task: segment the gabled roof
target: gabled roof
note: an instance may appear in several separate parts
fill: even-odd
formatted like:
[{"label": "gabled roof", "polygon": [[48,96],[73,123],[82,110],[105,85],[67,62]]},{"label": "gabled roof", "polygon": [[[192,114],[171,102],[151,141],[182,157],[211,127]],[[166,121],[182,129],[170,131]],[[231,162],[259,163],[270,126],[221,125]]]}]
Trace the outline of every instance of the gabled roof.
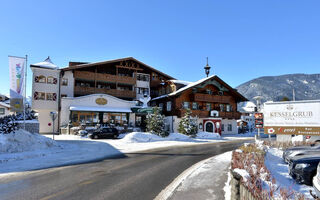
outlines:
[{"label": "gabled roof", "polygon": [[155,100],[167,97],[171,97],[179,94],[189,89],[199,85],[211,79],[214,79],[221,83],[224,87],[225,87],[234,95],[241,101],[248,101],[248,99],[247,99],[242,95],[230,86],[217,76],[215,75],[211,75],[211,76],[201,79],[195,82],[191,83],[184,87],[183,87],[176,91],[171,93],[154,98],[151,100]]},{"label": "gabled roof", "polygon": [[64,68],[61,70],[66,71],[76,69],[84,68],[98,65],[107,64],[129,60],[132,60],[142,65],[147,68],[160,74],[163,76],[167,77],[169,79],[174,79],[174,78],[152,67],[132,57],[127,57],[118,59],[111,60],[98,62],[75,65]]},{"label": "gabled roof", "polygon": [[30,65],[30,67],[46,68],[47,69],[58,69],[58,66],[54,64],[53,63],[48,55],[48,58],[47,58],[42,62],[37,63],[33,64]]},{"label": "gabled roof", "polygon": [[3,102],[0,102],[0,106],[7,107],[5,108],[10,108],[10,105]]}]

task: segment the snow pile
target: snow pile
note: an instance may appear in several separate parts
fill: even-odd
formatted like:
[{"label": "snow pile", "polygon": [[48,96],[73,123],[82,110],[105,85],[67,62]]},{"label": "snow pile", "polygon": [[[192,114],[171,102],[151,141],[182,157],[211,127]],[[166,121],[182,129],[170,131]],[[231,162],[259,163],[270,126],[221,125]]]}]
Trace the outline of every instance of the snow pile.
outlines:
[{"label": "snow pile", "polygon": [[193,140],[188,136],[183,134],[177,133],[170,133],[170,135],[166,137],[161,137],[157,135],[147,132],[134,132],[126,134],[125,134],[122,140],[128,143],[139,143],[148,142],[167,141],[184,141]]},{"label": "snow pile", "polygon": [[21,129],[16,131],[14,132],[16,133],[4,134],[0,134],[0,154],[3,153],[14,153],[21,152],[30,151],[49,148],[49,147],[58,146],[55,141],[44,136],[42,136],[38,134],[33,134]]},{"label": "snow pile", "polygon": [[218,133],[202,132],[198,132],[196,138],[201,139],[220,139],[221,137]]},{"label": "snow pile", "polygon": [[285,163],[282,158],[283,151],[279,149],[275,148],[270,148],[267,152],[265,158],[265,164],[267,168],[270,172],[273,178],[274,177],[277,181],[277,186],[280,185],[280,186],[289,188],[294,191],[298,192],[302,194],[307,198],[305,199],[312,199],[312,198],[309,191],[311,190],[314,194],[315,192],[313,188],[313,187],[296,183],[296,182],[289,174],[289,168],[288,164]]},{"label": "snow pile", "polygon": [[242,177],[244,182],[248,182],[246,181],[250,178],[250,174],[244,169],[235,168],[233,171],[237,173]]},{"label": "snow pile", "polygon": [[291,139],[293,143],[299,142],[303,142],[304,136],[303,135],[300,135],[292,137],[292,139]]}]

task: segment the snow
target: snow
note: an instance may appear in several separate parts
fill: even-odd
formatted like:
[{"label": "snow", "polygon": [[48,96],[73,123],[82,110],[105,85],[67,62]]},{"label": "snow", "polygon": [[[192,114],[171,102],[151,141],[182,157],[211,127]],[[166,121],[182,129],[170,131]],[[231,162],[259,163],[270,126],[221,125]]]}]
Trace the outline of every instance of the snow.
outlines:
[{"label": "snow", "polygon": [[226,183],[223,189],[225,193],[225,200],[231,200],[231,173],[229,168],[228,174],[228,178]]},{"label": "snow", "polygon": [[250,176],[248,172],[244,169],[235,168],[233,171],[237,173],[242,176],[244,182],[245,181],[246,182],[249,177],[250,179]]},{"label": "snow", "polygon": [[45,149],[50,147],[57,146],[58,146],[56,142],[48,138],[38,134],[33,134],[21,129],[14,133],[6,134],[0,134],[0,153],[13,153],[29,151]]},{"label": "snow", "polygon": [[289,168],[288,164],[285,163],[282,158],[283,151],[279,149],[275,148],[272,148],[267,151],[265,159],[265,164],[267,168],[270,172],[273,178],[274,177],[277,181],[277,185],[278,185],[285,188],[294,190],[303,194],[309,199],[313,199],[309,193],[310,189],[313,193],[315,193],[314,188],[310,186],[298,184],[289,174]]},{"label": "snow", "polygon": [[10,108],[10,105],[6,103],[2,102],[0,102],[0,106],[7,107],[5,108]]},{"label": "snow", "polygon": [[216,76],[215,75],[211,75],[211,76],[201,79],[195,82],[193,82],[184,87],[183,87],[176,91],[168,94],[167,95],[163,95],[152,99],[153,100],[159,99],[170,96],[173,96],[186,90],[191,88],[195,86],[212,78]]},{"label": "snow", "polygon": [[196,138],[201,139],[219,139],[222,137],[217,133],[202,132],[198,132]]},{"label": "snow", "polygon": [[133,111],[129,108],[122,108],[106,107],[89,106],[70,106],[70,110],[75,111],[97,111],[114,112],[121,112],[130,113]]},{"label": "snow", "polygon": [[293,143],[298,142],[302,142],[304,140],[304,136],[303,135],[300,135],[292,137],[292,139],[291,139]]},{"label": "snow", "polygon": [[38,67],[52,69],[59,69],[57,68],[59,67],[54,64],[53,63],[49,57],[45,60],[45,61],[34,64],[31,65],[31,67],[33,66]]},{"label": "snow", "polygon": [[305,84],[308,84],[308,81],[306,80],[301,81]]},{"label": "snow", "polygon": [[40,169],[51,167],[62,166],[81,163],[95,160],[99,160],[114,156],[123,156],[124,153],[129,153],[151,149],[173,146],[195,145],[201,143],[213,143],[236,139],[236,137],[230,139],[222,138],[215,134],[200,133],[199,137],[193,138],[183,134],[177,133],[172,133],[167,137],[163,138],[150,133],[138,132],[129,133],[125,134],[121,134],[117,140],[107,139],[92,140],[84,137],[73,135],[55,135],[55,142],[52,138],[52,135],[42,135],[29,133],[23,130],[19,130],[14,134],[0,134],[0,177],[10,175],[14,175],[18,172]]},{"label": "snow", "polygon": [[[40,122],[36,119],[32,119],[34,120],[26,120],[25,122],[28,123],[38,123]],[[25,120],[19,120],[14,122],[18,123],[24,123],[24,121]]]},{"label": "snow", "polygon": [[192,83],[192,82],[181,80],[168,80],[171,82],[179,84],[188,85]]}]

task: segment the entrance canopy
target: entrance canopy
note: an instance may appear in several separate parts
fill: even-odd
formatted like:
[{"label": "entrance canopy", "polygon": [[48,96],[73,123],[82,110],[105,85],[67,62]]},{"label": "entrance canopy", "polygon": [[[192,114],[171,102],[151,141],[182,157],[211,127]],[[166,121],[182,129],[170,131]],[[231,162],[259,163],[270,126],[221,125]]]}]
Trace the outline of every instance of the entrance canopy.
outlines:
[{"label": "entrance canopy", "polygon": [[105,107],[89,106],[70,106],[69,110],[72,111],[89,111],[104,112],[108,112],[125,113],[130,113],[132,112],[130,108],[121,108],[109,107]]}]

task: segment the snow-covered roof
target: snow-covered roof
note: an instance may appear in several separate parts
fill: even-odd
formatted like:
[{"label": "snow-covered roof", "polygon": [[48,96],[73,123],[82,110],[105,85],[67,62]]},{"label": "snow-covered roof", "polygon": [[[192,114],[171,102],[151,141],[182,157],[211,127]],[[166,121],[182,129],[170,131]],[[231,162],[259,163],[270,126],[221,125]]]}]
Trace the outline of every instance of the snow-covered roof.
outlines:
[{"label": "snow-covered roof", "polygon": [[70,110],[75,111],[92,111],[109,112],[115,112],[126,113],[130,113],[133,111],[129,108],[122,108],[106,107],[89,106],[70,106]]},{"label": "snow-covered roof", "polygon": [[168,80],[171,82],[178,84],[188,85],[192,83],[192,82],[181,80]]},{"label": "snow-covered roof", "polygon": [[7,107],[5,108],[10,108],[10,105],[3,102],[0,102],[0,106]]},{"label": "snow-covered roof", "polygon": [[37,64],[32,64],[31,67],[37,67],[51,69],[58,69],[58,66],[54,64],[53,63],[50,58],[49,56],[47,59],[46,58],[43,62],[35,63]]},{"label": "snow-covered roof", "polygon": [[191,88],[195,86],[212,78],[216,76],[215,75],[211,75],[211,76],[201,79],[195,82],[193,82],[184,87],[183,87],[176,91],[168,94],[157,97],[152,99],[153,100],[155,100],[171,96],[173,96],[186,90]]},{"label": "snow-covered roof", "polygon": [[256,105],[252,102],[250,101],[247,102],[246,101],[242,107],[242,110],[245,112],[254,112],[255,110]]}]

